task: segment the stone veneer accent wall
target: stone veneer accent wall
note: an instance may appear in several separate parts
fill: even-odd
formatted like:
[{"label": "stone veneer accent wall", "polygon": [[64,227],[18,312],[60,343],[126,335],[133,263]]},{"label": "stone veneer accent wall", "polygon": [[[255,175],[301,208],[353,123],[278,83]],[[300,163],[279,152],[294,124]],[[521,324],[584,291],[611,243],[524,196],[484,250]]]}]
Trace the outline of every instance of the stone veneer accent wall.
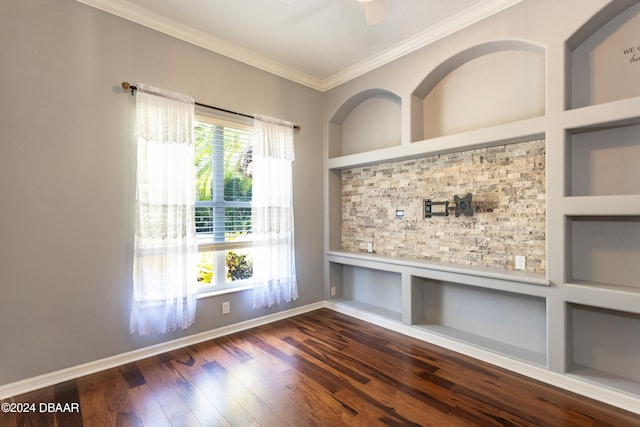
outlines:
[{"label": "stone veneer accent wall", "polygon": [[[341,244],[343,251],[366,251],[368,241],[373,243],[375,252],[379,254],[468,265],[515,269],[515,255],[524,255],[526,259],[526,271],[542,273],[546,270],[545,140],[538,140],[454,153],[343,170],[341,177],[342,222],[341,227]],[[469,192],[473,194],[474,216],[456,216],[424,218],[423,199],[453,202],[454,195],[463,196]],[[404,219],[395,219],[395,209],[404,209]],[[434,212],[443,210],[443,206],[434,206]]]}]

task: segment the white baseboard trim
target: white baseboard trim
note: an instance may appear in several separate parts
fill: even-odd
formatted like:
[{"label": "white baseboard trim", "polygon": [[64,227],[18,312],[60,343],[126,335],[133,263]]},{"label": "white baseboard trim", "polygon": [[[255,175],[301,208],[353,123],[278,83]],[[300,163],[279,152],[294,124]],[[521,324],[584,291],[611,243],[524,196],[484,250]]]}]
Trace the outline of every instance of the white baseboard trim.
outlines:
[{"label": "white baseboard trim", "polygon": [[469,345],[364,311],[330,301],[322,301],[316,303],[253,319],[167,342],[49,373],[12,383],[0,386],[0,400],[78,378],[84,376],[199,343],[323,308],[327,308],[376,325],[483,361],[559,388],[632,412],[640,414],[640,398],[581,380],[571,376],[558,373]]},{"label": "white baseboard trim", "polygon": [[330,309],[391,330],[474,358],[562,389],[617,407],[640,415],[640,398],[578,379],[570,375],[562,374],[488,351],[423,330],[352,307],[329,301],[325,301],[325,307]]},{"label": "white baseboard trim", "polygon": [[0,386],[0,400],[15,396],[49,386],[120,366],[146,358],[238,332],[316,310],[325,307],[325,301],[307,305],[245,321],[151,346],[110,357],[82,364]]}]

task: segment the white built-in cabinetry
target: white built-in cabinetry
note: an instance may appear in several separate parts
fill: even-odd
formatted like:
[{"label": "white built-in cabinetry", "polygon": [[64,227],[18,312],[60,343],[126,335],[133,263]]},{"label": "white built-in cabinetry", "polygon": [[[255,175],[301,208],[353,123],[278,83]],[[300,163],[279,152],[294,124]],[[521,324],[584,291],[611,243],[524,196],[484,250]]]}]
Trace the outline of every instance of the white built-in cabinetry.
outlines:
[{"label": "white built-in cabinetry", "polygon": [[568,65],[567,78],[570,88],[567,109],[560,114],[553,132],[562,136],[560,149],[548,153],[564,159],[555,175],[564,178],[563,194],[554,197],[558,204],[553,220],[564,223],[564,232],[558,240],[564,243],[560,252],[564,266],[564,279],[558,283],[560,291],[550,295],[564,303],[565,317],[557,319],[566,327],[565,347],[557,352],[566,360],[566,372],[593,383],[640,397],[640,167],[640,64],[635,61],[639,46],[631,53],[627,44],[633,40],[640,41],[640,4],[625,9],[615,2],[612,6],[585,24],[567,43]]},{"label": "white built-in cabinetry", "polygon": [[[433,69],[411,94],[396,94],[384,89],[367,89],[349,98],[329,119],[327,125],[325,294],[330,306],[412,335],[533,375],[558,385],[577,388],[583,382],[585,394],[640,412],[640,62],[640,32],[640,3],[626,0],[612,2],[567,39],[552,47],[519,41],[496,41],[465,49]],[[542,275],[511,270],[459,265],[341,250],[341,171],[356,167],[532,140],[546,139],[547,209],[547,273]],[[502,63],[510,66],[493,80],[478,82],[474,93],[473,78]],[[442,99],[460,88],[465,88],[464,102],[441,103]],[[513,100],[508,96],[518,87],[525,92]],[[481,117],[471,111],[482,103]],[[522,75],[530,84],[522,89]]]}]

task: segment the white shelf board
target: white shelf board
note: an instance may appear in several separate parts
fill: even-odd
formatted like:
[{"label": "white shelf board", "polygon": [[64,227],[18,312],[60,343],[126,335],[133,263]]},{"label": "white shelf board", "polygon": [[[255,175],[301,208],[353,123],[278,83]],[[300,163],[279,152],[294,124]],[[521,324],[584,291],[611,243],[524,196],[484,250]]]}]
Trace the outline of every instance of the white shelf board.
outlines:
[{"label": "white shelf board", "polygon": [[[636,286],[628,285],[629,286],[592,281],[577,279],[570,279],[567,284],[567,286],[577,289],[594,291],[600,292],[617,293],[626,298],[635,296],[636,295],[640,296],[640,286]],[[640,306],[638,308],[640,312]]]},{"label": "white shelf board", "polygon": [[562,115],[563,127],[570,130],[575,133],[593,131],[609,128],[635,124],[640,124],[640,96],[627,99],[584,107],[565,111]]},{"label": "white shelf board", "polygon": [[336,304],[345,306],[353,308],[388,319],[396,321],[401,322],[402,318],[402,314],[391,310],[376,306],[360,302],[355,300],[343,298],[332,298],[331,301]]},{"label": "white shelf board", "polygon": [[541,366],[546,366],[547,360],[546,354],[534,351],[513,345],[461,330],[442,325],[425,323],[413,324],[414,327],[458,341],[510,357],[526,362]]},{"label": "white shelf board", "polygon": [[[390,271],[399,271],[398,266],[443,272],[459,275],[479,277],[503,281],[521,283],[547,287],[551,285],[544,275],[540,274],[511,270],[505,270],[487,267],[470,266],[448,263],[398,257],[366,253],[334,250],[326,252],[328,261],[342,264],[373,268]],[[390,268],[383,266],[389,264]]]},{"label": "white shelf board", "polygon": [[327,165],[330,170],[337,170],[410,159],[434,155],[456,152],[520,142],[542,139],[545,135],[545,116],[510,123],[439,137],[361,153],[343,156],[328,159]]},{"label": "white shelf board", "polygon": [[611,284],[583,280],[571,279],[565,286],[565,299],[571,303],[631,313],[640,314],[640,287]]},{"label": "white shelf board", "polygon": [[593,384],[632,394],[636,396],[640,396],[640,382],[627,378],[622,377],[583,365],[573,364],[567,375],[573,376]]},{"label": "white shelf board", "polygon": [[633,216],[640,215],[640,195],[612,195],[608,196],[579,196],[565,197],[563,201],[563,211],[564,215],[573,216]]}]

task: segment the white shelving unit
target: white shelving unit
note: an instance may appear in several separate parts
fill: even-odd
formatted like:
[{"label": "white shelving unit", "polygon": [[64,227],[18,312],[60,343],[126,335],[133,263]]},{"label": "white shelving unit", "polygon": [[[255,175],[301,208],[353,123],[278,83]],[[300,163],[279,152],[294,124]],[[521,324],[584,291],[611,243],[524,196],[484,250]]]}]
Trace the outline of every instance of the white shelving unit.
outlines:
[{"label": "white shelving unit", "polygon": [[400,322],[402,321],[402,308],[401,277],[400,273],[391,269],[383,269],[377,263],[357,262],[353,263],[331,262],[330,267],[332,273],[333,301],[372,313],[388,319]]},{"label": "white shelving unit", "polygon": [[[640,370],[637,366],[640,362],[640,314],[608,309],[600,307],[571,304],[569,308],[571,341],[570,351],[572,355],[570,370],[571,374],[593,383],[635,394],[640,396]],[[617,333],[610,333],[613,329]]]},{"label": "white shelving unit", "polygon": [[544,138],[544,118],[538,117],[510,123],[449,135],[381,149],[373,150],[367,152],[327,159],[328,169],[334,171],[350,168],[435,155],[520,142]]},{"label": "white shelving unit", "polygon": [[[485,349],[514,357],[520,360],[540,365],[546,365],[545,299],[544,294],[550,283],[542,275],[510,270],[504,270],[481,267],[467,267],[454,264],[416,260],[396,257],[338,251],[330,251],[327,256],[331,273],[330,283],[335,289],[335,295],[330,299],[334,303],[361,310],[384,319],[413,326],[422,331],[444,336]],[[482,313],[491,313],[494,317],[490,322],[481,322]],[[465,313],[455,316],[449,315],[460,311],[465,308]],[[512,344],[514,340],[523,339],[522,343]],[[534,346],[528,345],[523,341],[535,342]],[[408,302],[404,305],[403,297],[408,297]],[[359,293],[353,291],[356,286],[360,288]]]},{"label": "white shelving unit", "polygon": [[[437,83],[431,75],[412,93],[397,94],[404,119],[397,134],[411,135],[401,141],[366,151],[326,156],[326,179],[327,227],[325,245],[325,294],[328,301],[350,313],[358,312],[370,320],[381,319],[379,324],[463,351],[480,348],[487,360],[518,368],[511,360],[550,372],[557,384],[585,382],[584,393],[640,413],[640,155],[640,68],[619,70],[606,58],[611,47],[637,43],[637,29],[640,25],[640,2],[623,0],[610,3],[569,38],[544,48],[545,107],[540,115],[421,140],[423,100]],[[546,139],[547,207],[547,272],[543,275],[491,268],[473,267],[341,250],[341,173],[345,169],[539,139]],[[360,101],[380,89],[352,98],[349,108],[339,108],[341,127],[353,106],[353,99]],[[521,48],[539,54],[541,50],[511,41],[499,48]],[[340,152],[335,137],[335,124],[327,142],[334,154]],[[469,47],[464,53],[469,61],[478,58]],[[448,62],[458,67],[465,64],[463,57]],[[441,78],[448,74],[440,67],[434,67]],[[537,377],[547,382],[551,377],[543,373]],[[373,117],[377,124],[385,118]]]},{"label": "white shelving unit", "polygon": [[530,363],[546,366],[546,303],[544,297],[513,292],[416,277],[414,275],[412,285],[412,298],[418,306],[412,324],[431,332]]},{"label": "white shelving unit", "polygon": [[[564,146],[567,158],[560,173],[565,177],[564,196],[559,214],[565,222],[563,299],[566,309],[564,321],[567,326],[564,353],[567,374],[596,385],[640,397],[640,268],[640,176],[637,165],[640,154],[640,73],[627,63],[606,60],[610,48],[626,39],[632,27],[640,25],[640,4],[614,11],[605,23],[595,23],[603,17],[595,17],[567,43],[571,53],[571,108],[563,112],[560,121],[564,135]],[[620,86],[628,83],[632,85],[625,89]]]}]

